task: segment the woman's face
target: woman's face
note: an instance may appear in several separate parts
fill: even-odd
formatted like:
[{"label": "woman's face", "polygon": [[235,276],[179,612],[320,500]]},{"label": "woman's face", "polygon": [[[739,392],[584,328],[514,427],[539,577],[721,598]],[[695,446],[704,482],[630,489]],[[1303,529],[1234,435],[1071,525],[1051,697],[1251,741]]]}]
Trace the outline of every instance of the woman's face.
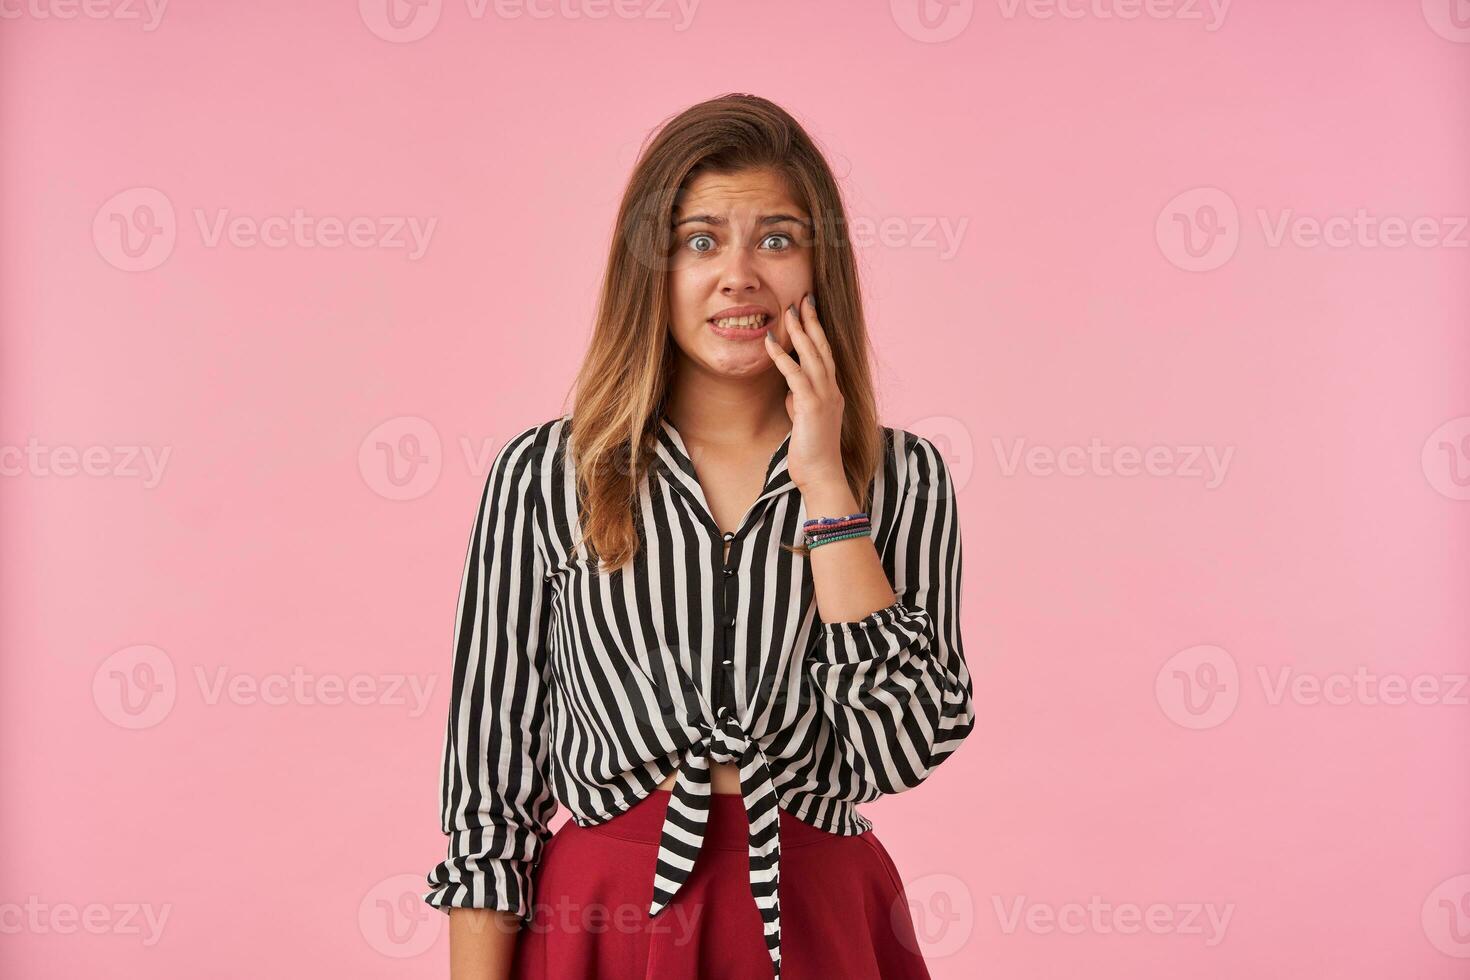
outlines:
[{"label": "woman's face", "polygon": [[766,327],[783,349],[791,350],[783,310],[812,288],[811,224],[808,212],[793,200],[783,179],[775,171],[745,170],[731,175],[703,173],[690,182],[674,216],[672,257],[668,278],[674,342],[686,357],[715,374],[739,377],[777,370],[762,340]]}]

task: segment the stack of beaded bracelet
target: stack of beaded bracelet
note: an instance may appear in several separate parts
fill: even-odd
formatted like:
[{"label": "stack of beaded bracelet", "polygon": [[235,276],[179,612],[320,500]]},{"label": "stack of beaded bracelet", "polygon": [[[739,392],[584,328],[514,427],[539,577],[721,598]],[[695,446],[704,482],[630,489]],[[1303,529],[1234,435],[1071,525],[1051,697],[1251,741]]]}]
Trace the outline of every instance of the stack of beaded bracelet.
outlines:
[{"label": "stack of beaded bracelet", "polygon": [[871,525],[868,514],[860,512],[841,517],[818,518],[805,521],[803,525],[805,544],[809,549],[839,540],[870,535]]}]

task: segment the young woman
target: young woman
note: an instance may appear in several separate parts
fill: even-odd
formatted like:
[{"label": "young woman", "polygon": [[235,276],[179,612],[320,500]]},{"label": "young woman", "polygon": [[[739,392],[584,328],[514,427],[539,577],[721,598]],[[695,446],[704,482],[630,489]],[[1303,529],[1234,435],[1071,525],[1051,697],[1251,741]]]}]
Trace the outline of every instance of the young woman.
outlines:
[{"label": "young woman", "polygon": [[[796,120],[766,99],[733,95],[699,104],[666,122],[642,152],[621,205],[592,340],[577,381],[574,412],[521,430],[497,454],[483,491],[463,573],[442,781],[448,856],[429,873],[426,902],[448,912],[454,980],[690,979],[907,980],[927,977],[896,868],[855,804],[918,786],[973,729],[971,683],[959,638],[961,547],[957,510],[945,461],[927,439],[877,422],[862,305],[839,192],[826,162]],[[560,804],[572,817],[553,836],[547,825]]]}]

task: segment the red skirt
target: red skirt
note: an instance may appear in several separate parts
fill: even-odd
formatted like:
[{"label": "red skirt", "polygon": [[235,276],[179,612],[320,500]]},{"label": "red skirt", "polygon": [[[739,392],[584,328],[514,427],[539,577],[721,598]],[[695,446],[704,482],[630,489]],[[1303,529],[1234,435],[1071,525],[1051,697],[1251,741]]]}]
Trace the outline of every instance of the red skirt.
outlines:
[{"label": "red skirt", "polygon": [[[549,839],[536,869],[533,916],[518,937],[511,980],[772,980],[773,966],[763,940],[762,922],[750,889],[747,844],[748,820],[739,794],[713,794],[704,842],[691,875],[669,906],[651,920],[648,915],[661,830],[671,791],[655,790],[629,810],[598,826],[583,828],[569,820]],[[831,834],[779,812],[782,980],[930,980],[910,918],[907,898],[891,858],[871,831],[853,837]]]}]

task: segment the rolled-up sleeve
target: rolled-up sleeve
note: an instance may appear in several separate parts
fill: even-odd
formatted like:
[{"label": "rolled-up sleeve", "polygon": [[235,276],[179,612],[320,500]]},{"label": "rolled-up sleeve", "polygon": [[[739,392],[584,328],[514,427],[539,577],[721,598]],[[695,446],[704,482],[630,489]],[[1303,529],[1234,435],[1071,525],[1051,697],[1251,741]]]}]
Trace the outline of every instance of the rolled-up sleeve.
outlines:
[{"label": "rolled-up sleeve", "polygon": [[926,438],[910,434],[905,460],[906,477],[880,557],[895,591],[895,603],[856,621],[822,624],[815,633],[806,668],[850,764],[867,795],[895,793],[917,786],[958,747],[975,725],[971,681],[963,650],[960,621],[962,545],[953,485],[943,457]]},{"label": "rolled-up sleeve", "polygon": [[533,903],[532,872],[550,832],[547,825],[558,807],[550,783],[548,603],[544,559],[537,539],[538,492],[544,447],[537,425],[511,438],[494,459],[481,498],[463,572],[454,636],[453,669],[441,774],[442,830],[448,837],[447,857],[428,873],[425,902],[446,912],[453,907],[505,910],[529,922]]}]

